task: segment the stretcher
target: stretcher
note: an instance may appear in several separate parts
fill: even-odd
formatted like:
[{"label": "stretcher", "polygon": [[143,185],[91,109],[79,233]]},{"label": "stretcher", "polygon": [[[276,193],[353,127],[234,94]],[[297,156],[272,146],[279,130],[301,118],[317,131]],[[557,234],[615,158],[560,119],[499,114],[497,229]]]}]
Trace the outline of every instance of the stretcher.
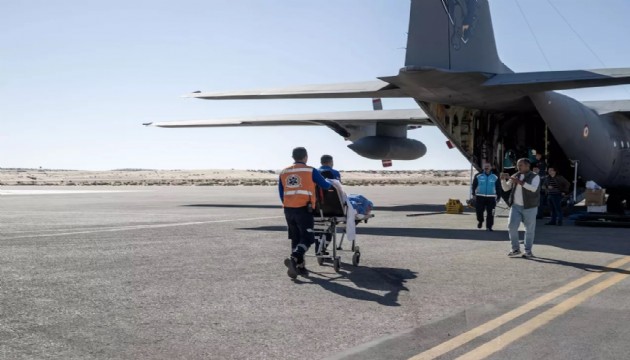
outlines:
[{"label": "stretcher", "polygon": [[[313,213],[314,217],[314,226],[313,230],[315,239],[315,255],[306,255],[316,257],[319,265],[322,266],[325,260],[329,260],[333,262],[334,271],[339,272],[341,265],[341,259],[340,252],[352,252],[352,262],[353,266],[358,266],[361,256],[360,247],[357,245],[355,227],[362,222],[366,222],[375,215],[370,213],[366,214],[358,214],[353,208],[338,182],[332,181],[333,185],[329,190],[317,189],[317,200],[316,207]],[[342,245],[345,237],[351,242],[350,250],[343,250]],[[342,237],[337,242],[337,237],[338,233],[337,228]],[[330,248],[330,253],[326,252]]]}]

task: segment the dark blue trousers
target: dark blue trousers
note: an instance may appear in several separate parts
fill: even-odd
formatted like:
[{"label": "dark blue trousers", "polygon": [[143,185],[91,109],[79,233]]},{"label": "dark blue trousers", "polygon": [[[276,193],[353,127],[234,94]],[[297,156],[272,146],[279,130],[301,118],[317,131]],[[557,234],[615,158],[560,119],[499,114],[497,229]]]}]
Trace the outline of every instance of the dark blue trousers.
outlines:
[{"label": "dark blue trousers", "polygon": [[486,228],[490,229],[493,227],[494,219],[494,210],[496,206],[496,197],[492,197],[476,196],[476,203],[475,201],[476,213],[478,222],[484,222],[484,212],[486,212]]},{"label": "dark blue trousers", "polygon": [[297,259],[299,264],[303,261],[304,255],[314,241],[313,226],[314,228],[314,221],[312,212],[309,212],[308,207],[294,208],[288,208],[284,207],[284,212],[288,228],[288,236],[291,241],[292,254],[291,255]]},{"label": "dark blue trousers", "polygon": [[551,223],[555,223],[562,224],[563,220],[563,215],[562,210],[561,203],[563,196],[558,193],[554,194],[548,194],[548,201],[550,206],[551,212]]}]

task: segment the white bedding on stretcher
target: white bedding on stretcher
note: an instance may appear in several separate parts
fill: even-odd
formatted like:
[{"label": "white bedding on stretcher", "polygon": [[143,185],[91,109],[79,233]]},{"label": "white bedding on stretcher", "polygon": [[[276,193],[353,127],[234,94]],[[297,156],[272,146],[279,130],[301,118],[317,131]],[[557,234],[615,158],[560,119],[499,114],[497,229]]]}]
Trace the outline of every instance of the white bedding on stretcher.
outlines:
[{"label": "white bedding on stretcher", "polygon": [[354,208],[350,203],[341,183],[341,182],[335,179],[331,179],[327,180],[335,187],[340,198],[341,205],[345,205],[346,213],[346,236],[349,241],[354,241],[356,237],[356,225],[355,220],[362,220],[366,217],[362,214],[358,214]]}]

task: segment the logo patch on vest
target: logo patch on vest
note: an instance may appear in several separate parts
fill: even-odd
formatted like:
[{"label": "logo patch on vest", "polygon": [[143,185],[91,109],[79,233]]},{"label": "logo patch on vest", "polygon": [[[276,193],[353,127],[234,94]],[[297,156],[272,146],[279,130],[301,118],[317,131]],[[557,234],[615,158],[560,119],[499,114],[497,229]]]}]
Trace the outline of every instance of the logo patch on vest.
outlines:
[{"label": "logo patch on vest", "polygon": [[286,186],[290,188],[300,187],[301,185],[301,180],[299,176],[295,175],[289,175],[287,178],[286,182]]}]

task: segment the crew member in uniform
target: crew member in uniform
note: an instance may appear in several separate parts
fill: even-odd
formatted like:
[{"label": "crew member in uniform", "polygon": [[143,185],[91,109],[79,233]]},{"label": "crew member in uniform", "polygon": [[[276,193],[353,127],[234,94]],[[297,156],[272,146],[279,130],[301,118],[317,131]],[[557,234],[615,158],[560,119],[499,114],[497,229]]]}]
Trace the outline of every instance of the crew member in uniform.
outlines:
[{"label": "crew member in uniform", "polygon": [[496,204],[500,198],[501,190],[501,185],[498,176],[492,173],[492,169],[491,164],[487,162],[483,164],[483,172],[477,174],[473,180],[472,189],[473,194],[475,194],[475,205],[478,224],[477,223],[477,228],[481,228],[484,221],[484,211],[487,213],[486,218],[486,228],[489,232],[493,230],[494,216],[494,211]]},{"label": "crew member in uniform", "polygon": [[330,188],[331,184],[323,177],[317,169],[306,165],[308,158],[307,150],[303,147],[293,149],[292,156],[294,160],[294,164],[284,169],[280,174],[278,187],[280,198],[283,204],[284,212],[288,228],[288,236],[291,241],[292,254],[284,262],[288,269],[287,273],[289,277],[296,278],[298,274],[306,274],[304,255],[314,242],[313,225],[314,227],[313,211],[316,205],[316,185],[325,190]]}]

